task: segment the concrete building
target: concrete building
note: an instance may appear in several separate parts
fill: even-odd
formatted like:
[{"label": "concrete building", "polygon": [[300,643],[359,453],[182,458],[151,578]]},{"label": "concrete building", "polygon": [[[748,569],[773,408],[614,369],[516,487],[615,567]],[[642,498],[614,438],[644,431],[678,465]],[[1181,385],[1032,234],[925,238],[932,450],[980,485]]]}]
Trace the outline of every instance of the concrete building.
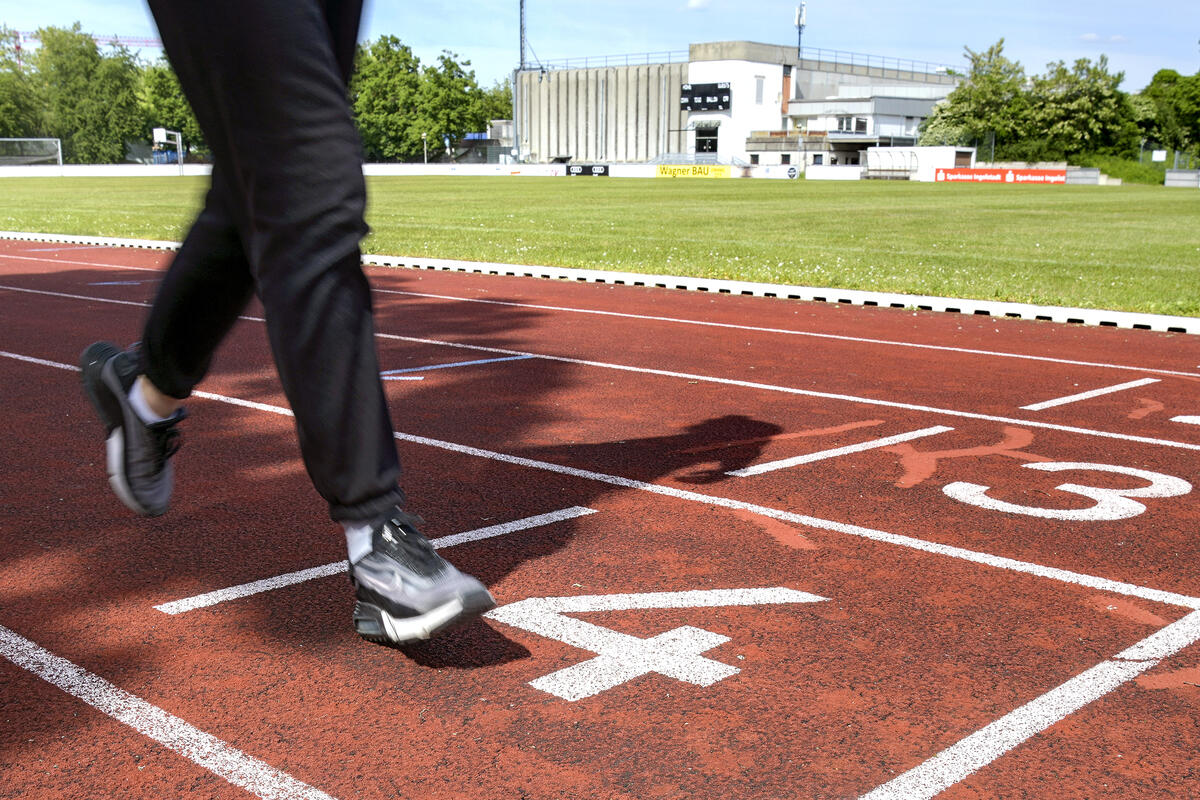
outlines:
[{"label": "concrete building", "polygon": [[798,59],[796,48],[747,42],[691,44],[685,60],[614,64],[524,71],[517,74],[514,100],[516,145],[523,160],[543,163],[555,161],[595,162],[704,161],[731,164],[808,164],[855,159],[870,145],[912,144],[921,119],[957,85],[957,79],[931,64],[808,49]]}]

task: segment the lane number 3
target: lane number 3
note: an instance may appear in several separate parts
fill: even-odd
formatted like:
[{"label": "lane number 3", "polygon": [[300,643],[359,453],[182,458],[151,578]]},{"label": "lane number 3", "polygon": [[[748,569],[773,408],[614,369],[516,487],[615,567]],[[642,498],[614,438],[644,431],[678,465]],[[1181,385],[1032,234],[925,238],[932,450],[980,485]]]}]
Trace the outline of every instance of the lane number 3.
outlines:
[{"label": "lane number 3", "polygon": [[1060,491],[1081,495],[1095,501],[1095,505],[1081,509],[1054,509],[1020,505],[995,499],[986,494],[990,487],[966,482],[957,482],[946,485],[942,490],[947,496],[965,503],[991,510],[1050,519],[1074,521],[1109,521],[1126,519],[1138,516],[1146,511],[1146,506],[1133,498],[1167,498],[1188,494],[1193,488],[1190,483],[1180,478],[1146,470],[1103,464],[1071,462],[1038,462],[1021,465],[1025,468],[1048,472],[1077,471],[1105,472],[1132,476],[1149,482],[1150,486],[1128,489],[1114,489],[1067,483],[1055,487]]}]

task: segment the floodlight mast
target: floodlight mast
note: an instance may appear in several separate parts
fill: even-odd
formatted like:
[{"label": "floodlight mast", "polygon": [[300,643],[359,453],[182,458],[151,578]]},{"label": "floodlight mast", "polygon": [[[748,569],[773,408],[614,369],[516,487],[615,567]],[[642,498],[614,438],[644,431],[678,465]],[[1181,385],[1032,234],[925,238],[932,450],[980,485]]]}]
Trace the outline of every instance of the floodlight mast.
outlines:
[{"label": "floodlight mast", "polygon": [[802,36],[804,28],[806,24],[806,2],[802,2],[796,9],[795,14],[795,26],[798,32],[798,38],[797,55],[798,59],[802,58]]},{"label": "floodlight mast", "polygon": [[527,68],[526,55],[526,5],[525,0],[519,0],[519,66],[513,73],[512,87],[513,109],[513,142],[512,155],[518,163],[521,159],[521,132],[520,117],[522,104],[521,89],[521,74]]}]

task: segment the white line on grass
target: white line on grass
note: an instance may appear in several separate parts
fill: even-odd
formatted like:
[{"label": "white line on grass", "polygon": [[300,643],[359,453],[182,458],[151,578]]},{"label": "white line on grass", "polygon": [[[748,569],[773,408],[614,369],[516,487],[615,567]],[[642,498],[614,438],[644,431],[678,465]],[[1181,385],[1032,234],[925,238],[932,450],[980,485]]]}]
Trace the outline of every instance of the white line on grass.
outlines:
[{"label": "white line on grass", "polygon": [[1023,410],[1038,411],[1082,401],[1105,395],[1111,394],[1160,382],[1159,379],[1147,378],[1083,392],[1021,407]]},{"label": "white line on grass", "polygon": [[[312,580],[346,572],[348,563],[343,560],[328,564],[239,585],[157,605],[153,608],[167,614],[175,615],[233,600],[278,589]],[[439,538],[431,541],[434,547],[439,549],[539,527],[596,513],[593,509],[579,506]]]},{"label": "white line on grass", "polygon": [[927,428],[856,444],[765,463],[725,473],[728,475],[738,477],[748,477],[800,465],[890,446],[955,430],[945,426],[935,426]]},{"label": "white line on grass", "polygon": [[265,800],[333,800],[330,796],[247,754],[67,660],[57,656],[5,627],[0,626],[0,655],[16,665],[227,781]]}]

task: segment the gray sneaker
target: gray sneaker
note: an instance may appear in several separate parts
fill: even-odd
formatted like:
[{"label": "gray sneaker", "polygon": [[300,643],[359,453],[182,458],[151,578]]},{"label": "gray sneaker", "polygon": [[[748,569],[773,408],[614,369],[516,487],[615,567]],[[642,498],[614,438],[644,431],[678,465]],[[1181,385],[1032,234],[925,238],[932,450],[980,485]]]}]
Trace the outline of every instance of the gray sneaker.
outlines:
[{"label": "gray sneaker", "polygon": [[155,517],[166,512],[173,487],[174,472],[170,459],[179,449],[179,433],[174,426],[187,415],[182,408],[166,421],[150,424],[143,423],[129,403],[128,394],[139,373],[139,365],[135,350],[122,351],[108,342],[98,342],[86,348],[81,357],[82,380],[86,392],[106,428],[107,470],[111,487],[125,505],[139,514]]},{"label": "gray sneaker", "polygon": [[430,637],[495,607],[495,602],[488,590],[476,579],[459,571],[436,553],[433,547],[415,527],[419,519],[396,508],[376,526],[372,533],[372,551],[350,566],[349,574],[358,600],[353,616],[354,626],[359,635],[370,641],[404,643]]}]

